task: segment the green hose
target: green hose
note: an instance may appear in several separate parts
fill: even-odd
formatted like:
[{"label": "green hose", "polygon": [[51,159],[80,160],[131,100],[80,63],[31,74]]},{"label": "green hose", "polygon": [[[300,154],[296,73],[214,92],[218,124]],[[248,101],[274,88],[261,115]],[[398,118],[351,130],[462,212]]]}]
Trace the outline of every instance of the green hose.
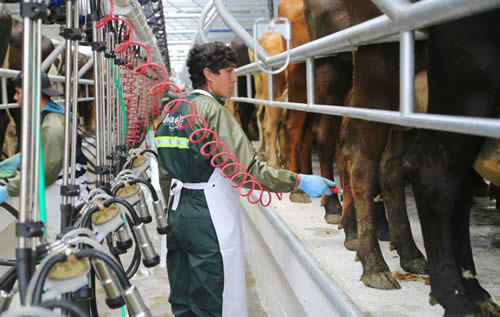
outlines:
[{"label": "green hose", "polygon": [[47,222],[46,211],[45,188],[44,165],[43,148],[41,130],[40,133],[39,164],[39,173],[38,196],[39,214],[39,218],[44,224],[44,235],[47,236]]},{"label": "green hose", "polygon": [[[43,151],[43,145],[41,127],[40,125],[39,138],[40,138],[39,153],[39,164],[38,168],[39,170],[38,193],[38,202],[39,218],[44,224],[44,235],[47,236],[47,219],[46,215],[45,184],[44,166]],[[38,92],[35,90],[38,86],[37,81],[39,80],[36,78],[34,78],[35,96],[38,96]],[[34,124],[36,127],[36,121],[40,119],[36,115],[34,118]],[[37,98],[34,103],[38,103],[40,102]]]},{"label": "green hose", "polygon": [[[116,86],[118,91],[119,97],[121,104],[123,116],[123,123],[124,121],[123,130],[123,135],[126,136],[127,132],[127,124],[128,126],[127,120],[125,102],[123,96],[122,90],[120,85],[117,73],[119,72],[114,72],[114,78]],[[111,60],[111,65],[113,70],[113,61]],[[122,140],[123,143],[126,140]]]}]

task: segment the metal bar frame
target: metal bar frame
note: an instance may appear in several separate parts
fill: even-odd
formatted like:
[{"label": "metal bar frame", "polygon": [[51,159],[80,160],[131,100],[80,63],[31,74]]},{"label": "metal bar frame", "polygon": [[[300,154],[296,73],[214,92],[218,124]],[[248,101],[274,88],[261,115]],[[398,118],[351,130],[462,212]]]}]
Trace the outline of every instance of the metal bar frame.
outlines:
[{"label": "metal bar frame", "polygon": [[[233,100],[298,110],[343,116],[398,125],[470,134],[496,138],[500,138],[500,119],[428,114],[421,114],[413,113],[414,41],[413,30],[474,14],[500,7],[500,0],[484,0],[480,1],[458,0],[428,0],[410,4],[405,0],[392,1],[380,0],[373,0],[375,4],[391,17],[383,15],[300,46],[290,50],[291,63],[301,62],[310,57],[333,54],[353,50],[358,46],[369,44],[375,41],[384,41],[387,37],[399,34],[401,51],[400,53],[401,65],[400,75],[401,83],[400,111],[394,111],[311,104],[312,96],[307,95],[309,105],[301,103],[275,102],[250,98],[233,98]],[[231,14],[219,6],[221,0],[214,0],[218,13],[230,28],[244,40],[248,47],[252,48],[253,42],[240,35],[242,27],[226,16]],[[268,68],[282,64],[286,58],[287,53],[281,53],[276,55],[263,58],[260,64]],[[236,72],[238,76],[259,72],[258,63],[252,63],[238,68]],[[313,78],[313,70],[310,66],[307,71],[308,78]],[[308,89],[310,94],[314,89]]]},{"label": "metal bar frame", "polygon": [[59,55],[62,53],[66,46],[66,41],[61,41],[58,45],[47,57],[42,63],[41,70],[44,72],[48,71],[47,70]]}]

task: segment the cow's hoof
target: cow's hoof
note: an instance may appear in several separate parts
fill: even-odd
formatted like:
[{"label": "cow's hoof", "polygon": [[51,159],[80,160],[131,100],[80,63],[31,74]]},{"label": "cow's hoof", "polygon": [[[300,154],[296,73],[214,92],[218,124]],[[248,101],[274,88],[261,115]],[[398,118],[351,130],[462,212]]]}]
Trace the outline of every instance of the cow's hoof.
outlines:
[{"label": "cow's hoof", "polygon": [[351,251],[357,251],[359,246],[359,243],[357,239],[346,239],[344,243],[345,248]]},{"label": "cow's hoof", "polygon": [[417,274],[428,274],[429,270],[427,262],[425,258],[423,257],[412,258],[414,259],[405,260],[401,259],[400,264],[403,269],[407,272]]},{"label": "cow's hoof", "polygon": [[498,305],[497,305],[491,298],[487,300],[482,302],[479,302],[478,305],[479,306],[481,311],[480,316],[500,316],[500,306]]},{"label": "cow's hoof", "polygon": [[461,316],[459,317],[493,316],[497,316],[499,315],[486,314],[482,315],[482,310],[479,306],[479,303],[470,300],[466,295],[462,294],[441,293],[440,295],[434,294],[431,291],[429,302],[432,305],[440,304],[445,310],[444,316],[451,317],[451,316],[456,317]]},{"label": "cow's hoof", "polygon": [[289,197],[290,201],[294,202],[295,203],[311,203],[312,201],[308,195],[304,192],[301,190],[294,190],[296,191],[292,191]]},{"label": "cow's hoof", "polygon": [[368,273],[363,275],[361,279],[364,284],[369,287],[379,289],[387,290],[396,289],[400,289],[401,287],[398,281],[392,276],[390,272],[378,272],[374,273]]},{"label": "cow's hoof", "polygon": [[324,218],[327,223],[330,224],[340,224],[341,220],[341,215],[337,214],[325,214]]}]

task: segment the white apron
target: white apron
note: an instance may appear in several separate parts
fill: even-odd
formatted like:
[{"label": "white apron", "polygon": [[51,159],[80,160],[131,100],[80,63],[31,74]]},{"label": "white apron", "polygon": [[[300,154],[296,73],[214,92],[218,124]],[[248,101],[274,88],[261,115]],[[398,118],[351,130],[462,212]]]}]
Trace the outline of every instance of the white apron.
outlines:
[{"label": "white apron", "polygon": [[[241,221],[240,215],[241,209],[240,201],[238,193],[230,185],[229,180],[222,177],[219,168],[215,169],[207,183],[183,183],[174,179],[171,184],[176,184],[175,189],[170,192],[170,199],[173,199],[172,210],[176,209],[180,198],[181,188],[186,188],[204,190],[205,196],[213,224],[216,232],[223,261],[224,282],[223,295],[223,306],[222,317],[244,317],[248,316],[246,289],[245,268]],[[166,259],[166,252],[164,255],[162,247],[162,258]],[[166,247],[166,242],[161,244]]]}]

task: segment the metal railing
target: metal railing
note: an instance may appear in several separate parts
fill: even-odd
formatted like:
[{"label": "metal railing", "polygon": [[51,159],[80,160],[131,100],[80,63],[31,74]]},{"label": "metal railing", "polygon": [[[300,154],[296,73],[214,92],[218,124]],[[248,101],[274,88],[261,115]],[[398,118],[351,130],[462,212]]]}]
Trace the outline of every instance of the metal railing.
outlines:
[{"label": "metal railing", "polygon": [[[313,67],[307,67],[308,103],[279,102],[275,101],[250,98],[233,97],[233,101],[237,101],[311,112],[350,117],[404,126],[439,130],[500,138],[500,119],[413,113],[414,44],[414,30],[451,20],[475,14],[500,7],[500,0],[483,0],[479,1],[459,0],[425,0],[412,4],[404,0],[393,1],[381,0],[372,0],[386,14],[362,23],[310,42],[290,50],[290,58],[292,63],[304,62],[317,56],[326,55],[355,50],[356,47],[384,40],[391,36],[400,36],[400,111],[393,111],[314,104],[313,92],[314,82]],[[222,0],[213,0],[221,19],[252,49],[254,45],[250,35],[236,21],[223,5]],[[285,60],[288,53],[281,53],[276,55],[264,57],[260,63],[267,68],[281,65]],[[238,76],[247,75],[249,80],[251,73],[260,72],[257,63],[252,63],[241,67],[236,70]],[[252,91],[248,89],[249,97]]]},{"label": "metal railing", "polygon": [[[20,106],[16,103],[8,103],[7,80],[10,78],[16,78],[16,77],[20,71],[0,68],[0,87],[2,90],[2,100],[0,100],[0,110],[4,109],[15,108]],[[89,96],[89,91],[88,86],[95,84],[92,80],[84,79],[79,78],[78,83],[79,85],[83,85],[85,89],[84,97],[79,97],[77,102],[84,102],[94,100],[94,97]],[[65,77],[56,75],[48,75],[50,80],[57,83],[65,83]],[[89,64],[88,68],[92,67],[92,59],[80,69],[83,70]],[[65,100],[65,98],[53,100],[56,102],[61,102]]]}]

